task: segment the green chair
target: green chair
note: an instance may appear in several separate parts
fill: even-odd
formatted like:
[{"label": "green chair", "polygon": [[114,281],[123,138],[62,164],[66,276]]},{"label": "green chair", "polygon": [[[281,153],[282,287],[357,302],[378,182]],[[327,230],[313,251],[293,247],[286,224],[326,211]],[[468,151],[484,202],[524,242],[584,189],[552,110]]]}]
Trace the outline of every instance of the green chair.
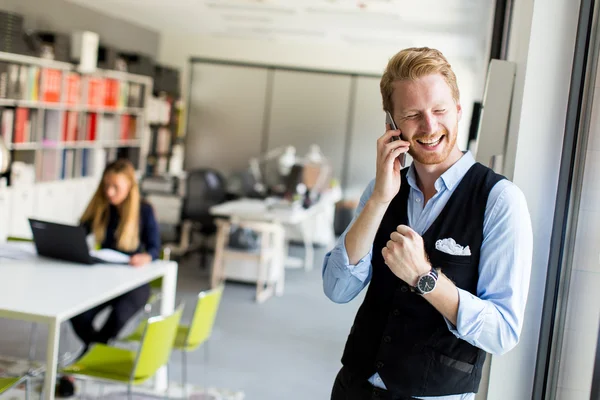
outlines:
[{"label": "green chair", "polygon": [[30,383],[28,374],[20,377],[0,377],[0,397],[6,392],[11,389],[24,382],[25,382],[26,386],[26,400],[30,399],[29,398],[30,392]]},{"label": "green chair", "polygon": [[172,315],[165,317],[158,316],[148,319],[144,325],[143,333],[140,338],[138,351],[133,351],[107,345],[99,344],[94,345],[83,357],[68,367],[61,369],[61,373],[71,375],[78,379],[91,379],[109,383],[120,383],[127,384],[128,390],[128,398],[132,397],[132,386],[140,384],[153,377],[160,367],[167,365],[178,331],[179,324],[183,310],[183,305],[180,305]]},{"label": "green chair", "polygon": [[[225,286],[221,285],[213,289],[199,292],[192,319],[189,325],[179,325],[177,331],[174,345],[174,349],[178,350],[182,352],[182,386],[185,390],[187,383],[187,352],[195,351],[198,347],[208,341],[210,337],[223,292]],[[121,340],[126,341],[140,341],[145,327],[144,324],[140,324],[132,334]],[[205,346],[205,357],[207,354],[207,346]]]}]

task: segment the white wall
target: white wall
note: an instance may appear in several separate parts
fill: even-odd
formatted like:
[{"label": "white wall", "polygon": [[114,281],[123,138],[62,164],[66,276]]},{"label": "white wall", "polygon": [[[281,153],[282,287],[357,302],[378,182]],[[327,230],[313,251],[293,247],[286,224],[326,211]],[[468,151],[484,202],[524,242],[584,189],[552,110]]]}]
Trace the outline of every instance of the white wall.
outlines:
[{"label": "white wall", "polygon": [[507,166],[514,165],[513,180],[523,191],[527,199],[531,215],[534,233],[534,255],[528,305],[520,343],[514,350],[505,355],[492,360],[488,400],[520,399],[531,399],[550,242],[558,180],[559,166],[564,133],[566,112],[577,22],[579,2],[568,0],[536,1],[528,0],[514,3],[515,9],[512,26],[509,59],[518,63],[516,84],[509,133],[509,153],[513,153],[513,160],[507,160]]},{"label": "white wall", "polygon": [[[404,47],[399,43],[398,48],[382,47],[369,47],[337,46],[329,44],[307,44],[303,43],[236,39],[205,36],[175,35],[161,32],[159,51],[159,62],[181,68],[183,95],[187,99],[189,71],[189,58],[193,56],[207,58],[313,69],[335,70],[352,73],[381,74],[391,56]],[[448,58],[456,73],[460,89],[463,108],[463,117],[459,127],[459,144],[466,148],[473,101],[482,99],[486,67],[472,59],[461,57],[457,50],[440,48]]]},{"label": "white wall", "polygon": [[46,30],[68,33],[78,30],[90,30],[98,33],[101,42],[119,49],[141,53],[156,57],[158,52],[159,35],[157,31],[145,28],[136,24],[95,11],[64,0],[0,0],[0,10],[4,10],[18,13],[25,16],[25,29]]}]

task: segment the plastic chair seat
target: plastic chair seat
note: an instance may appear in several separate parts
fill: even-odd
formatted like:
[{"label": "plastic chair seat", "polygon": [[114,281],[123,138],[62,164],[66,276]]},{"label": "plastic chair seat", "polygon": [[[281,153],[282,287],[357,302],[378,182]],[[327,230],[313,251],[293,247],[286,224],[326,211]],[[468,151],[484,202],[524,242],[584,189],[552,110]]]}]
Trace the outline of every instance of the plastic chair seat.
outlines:
[{"label": "plastic chair seat", "polygon": [[[91,376],[96,378],[124,382],[129,382],[134,368],[137,352],[101,344],[97,344],[77,362],[63,369],[62,372],[66,374],[81,375]],[[135,384],[140,383],[149,378],[148,376],[135,376],[132,382]]]}]

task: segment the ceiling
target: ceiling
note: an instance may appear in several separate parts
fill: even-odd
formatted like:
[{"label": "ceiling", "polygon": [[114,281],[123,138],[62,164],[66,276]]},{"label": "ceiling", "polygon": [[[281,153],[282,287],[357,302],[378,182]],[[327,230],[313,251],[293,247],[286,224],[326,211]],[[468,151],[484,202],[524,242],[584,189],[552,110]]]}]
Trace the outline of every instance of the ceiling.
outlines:
[{"label": "ceiling", "polygon": [[73,3],[133,22],[163,34],[204,35],[237,38],[253,38],[262,40],[315,42],[361,46],[393,45],[399,42],[421,45],[428,42],[433,47],[456,47],[464,53],[478,58],[488,46],[493,0],[172,0],[67,0]]}]

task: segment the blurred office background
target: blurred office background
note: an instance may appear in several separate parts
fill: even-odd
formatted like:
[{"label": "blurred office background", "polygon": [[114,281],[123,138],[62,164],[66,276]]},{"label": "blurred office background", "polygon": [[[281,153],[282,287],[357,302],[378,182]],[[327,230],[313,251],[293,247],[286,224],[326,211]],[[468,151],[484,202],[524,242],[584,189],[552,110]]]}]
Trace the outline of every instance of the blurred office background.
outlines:
[{"label": "blurred office background", "polygon": [[[488,359],[478,399],[589,399],[592,386],[599,315],[598,224],[595,208],[597,106],[593,92],[598,53],[592,24],[580,15],[596,18],[596,2],[560,0],[545,8],[540,3],[503,0],[363,0],[264,1],[156,0],[0,0],[0,119],[1,130],[0,242],[10,238],[32,238],[27,217],[75,224],[96,187],[105,163],[124,156],[136,165],[142,191],[153,206],[160,223],[163,243],[179,266],[177,296],[191,305],[198,293],[214,284],[215,265],[223,269],[227,282],[210,341],[209,358],[200,351],[189,354],[188,380],[198,392],[207,385],[220,392],[223,399],[328,399],[347,334],[362,296],[345,305],[332,304],[321,291],[322,258],[349,222],[360,195],[375,173],[375,140],[385,131],[379,80],[388,59],[403,47],[424,46],[441,49],[457,74],[463,112],[459,127],[459,146],[516,182],[525,192],[532,215],[536,245],[526,324],[520,345],[508,355]],[[45,343],[43,328],[31,353],[29,323],[0,318],[0,357],[44,359]],[[279,257],[268,280],[286,287],[275,294],[258,291],[262,227],[237,225],[246,219],[284,227],[284,243],[271,242]],[[65,326],[62,350],[75,352],[79,343]],[[181,381],[180,353],[172,355],[171,380]],[[192,320],[192,309],[187,309],[183,319]],[[228,244],[219,247],[219,234]]]}]

